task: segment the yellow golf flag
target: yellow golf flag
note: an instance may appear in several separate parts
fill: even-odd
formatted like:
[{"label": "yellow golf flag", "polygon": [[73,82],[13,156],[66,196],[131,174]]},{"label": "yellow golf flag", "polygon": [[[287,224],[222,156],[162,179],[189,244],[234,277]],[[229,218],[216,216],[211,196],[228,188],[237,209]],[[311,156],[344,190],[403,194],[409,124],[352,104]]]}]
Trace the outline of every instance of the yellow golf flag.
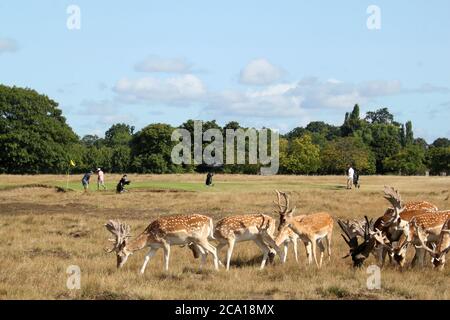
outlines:
[{"label": "yellow golf flag", "polygon": [[70,165],[74,167],[76,166],[75,162],[72,160],[70,160]]}]

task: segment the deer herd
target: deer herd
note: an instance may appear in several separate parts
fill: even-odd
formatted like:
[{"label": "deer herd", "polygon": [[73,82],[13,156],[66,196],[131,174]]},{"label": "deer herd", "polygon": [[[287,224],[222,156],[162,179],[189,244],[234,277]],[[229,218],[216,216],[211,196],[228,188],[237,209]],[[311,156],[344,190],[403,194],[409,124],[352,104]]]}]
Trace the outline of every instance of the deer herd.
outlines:
[{"label": "deer herd", "polygon": [[[294,216],[296,208],[290,208],[289,196],[284,192],[275,190],[277,198],[274,202],[279,219],[278,226],[274,218],[265,214],[252,214],[228,216],[218,221],[215,225],[212,218],[198,214],[163,216],[151,222],[143,232],[134,238],[130,236],[131,227],[119,221],[111,220],[104,226],[113,236],[113,247],[105,250],[109,252],[115,252],[117,257],[117,268],[122,267],[130,255],[137,251],[145,248],[149,249],[139,272],[144,273],[147,264],[161,247],[164,252],[164,270],[168,270],[171,246],[187,246],[192,252],[195,258],[201,257],[201,267],[205,264],[208,254],[212,255],[216,271],[222,266],[229,270],[234,247],[238,242],[253,241],[263,253],[260,269],[264,268],[267,262],[273,263],[275,256],[278,254],[282,263],[286,262],[288,247],[292,243],[296,260],[298,263],[297,243],[299,239],[305,246],[308,264],[315,263],[318,269],[322,266],[324,253],[326,248],[328,260],[331,260],[331,243],[334,221],[331,215],[325,211],[304,215]],[[391,187],[385,187],[384,195],[391,205],[384,214],[374,221],[365,217],[361,220],[350,220],[336,219],[342,231],[341,235],[349,247],[349,252],[344,258],[351,257],[354,267],[361,267],[370,255],[374,256],[379,266],[384,266],[387,255],[391,264],[398,264],[402,269],[406,264],[408,248],[415,248],[415,253],[411,265],[423,267],[428,253],[431,258],[432,265],[440,270],[444,268],[445,256],[450,249],[450,210],[442,211],[427,201],[404,203],[398,191]],[[219,259],[219,252],[225,247],[227,248],[225,266]],[[217,242],[217,246],[212,245],[211,241]],[[317,247],[321,253],[318,257]]]}]

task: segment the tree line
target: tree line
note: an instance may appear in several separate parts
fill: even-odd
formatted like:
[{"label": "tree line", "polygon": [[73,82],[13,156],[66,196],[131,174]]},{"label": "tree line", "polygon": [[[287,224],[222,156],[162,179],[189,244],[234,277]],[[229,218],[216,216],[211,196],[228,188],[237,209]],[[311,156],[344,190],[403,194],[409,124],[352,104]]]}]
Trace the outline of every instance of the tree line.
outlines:
[{"label": "tree line", "polygon": [[[113,124],[105,133],[104,138],[93,135],[77,136],[67,123],[57,102],[46,96],[29,89],[0,85],[0,173],[24,174],[53,173],[63,173],[67,171],[71,159],[76,165],[70,169],[74,172],[82,172],[101,167],[105,172],[166,173],[202,172],[208,169],[203,165],[174,165],[171,160],[171,151],[176,142],[171,141],[172,131],[177,128],[165,123],[151,123],[137,132],[132,125],[122,123]],[[388,174],[421,175],[428,171],[432,174],[450,173],[450,139],[442,137],[429,144],[423,139],[414,135],[412,122],[408,121],[404,124],[397,123],[387,107],[368,112],[361,118],[359,105],[355,105],[352,111],[345,114],[342,125],[337,126],[318,121],[310,122],[306,127],[297,127],[286,134],[280,136],[280,174],[341,174],[346,171],[347,164],[351,164],[363,174]],[[259,165],[242,164],[238,165],[225,165],[221,170],[226,173],[236,173],[255,174],[259,172]],[[220,130],[244,128],[236,120],[221,126],[214,121],[203,121],[203,132],[213,127]],[[188,120],[178,127],[194,133],[194,120]]]}]

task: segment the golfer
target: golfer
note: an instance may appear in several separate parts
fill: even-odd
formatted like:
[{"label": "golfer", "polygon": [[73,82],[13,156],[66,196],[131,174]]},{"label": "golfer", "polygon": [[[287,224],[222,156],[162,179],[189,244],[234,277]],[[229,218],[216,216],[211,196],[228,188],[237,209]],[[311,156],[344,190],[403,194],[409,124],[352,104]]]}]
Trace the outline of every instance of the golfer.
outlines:
[{"label": "golfer", "polygon": [[355,172],[351,165],[348,166],[347,175],[347,189],[352,189],[352,187],[354,180],[354,174]]},{"label": "golfer", "polygon": [[92,169],[91,171],[88,172],[83,176],[82,181],[81,181],[85,192],[87,191],[89,186],[89,182],[90,178],[93,173]]},{"label": "golfer", "polygon": [[102,186],[103,190],[106,190],[106,186],[104,182],[104,172],[100,169],[102,168],[97,168],[97,177],[98,175],[97,182],[97,190],[100,190],[100,186]]}]

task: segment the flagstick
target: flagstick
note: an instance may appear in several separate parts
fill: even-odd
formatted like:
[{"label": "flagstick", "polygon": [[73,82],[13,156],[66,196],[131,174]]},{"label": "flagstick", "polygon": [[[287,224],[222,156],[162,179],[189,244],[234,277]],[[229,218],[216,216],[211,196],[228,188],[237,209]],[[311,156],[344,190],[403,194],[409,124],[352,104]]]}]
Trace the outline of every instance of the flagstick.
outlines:
[{"label": "flagstick", "polygon": [[67,178],[66,185],[66,189],[68,189],[69,181],[70,166],[70,164],[69,164],[67,172]]}]

